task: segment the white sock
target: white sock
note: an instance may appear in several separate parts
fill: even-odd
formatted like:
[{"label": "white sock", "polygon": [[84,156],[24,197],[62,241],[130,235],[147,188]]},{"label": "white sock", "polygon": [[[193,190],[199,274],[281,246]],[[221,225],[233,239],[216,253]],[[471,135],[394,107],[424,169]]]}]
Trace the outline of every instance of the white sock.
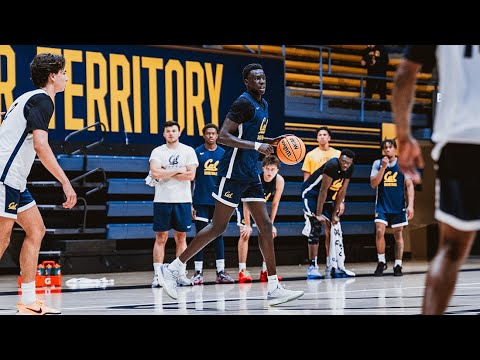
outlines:
[{"label": "white sock", "polygon": [[194,261],[195,272],[202,272],[203,268],[203,261]]},{"label": "white sock", "polygon": [[219,272],[224,271],[225,267],[225,259],[217,259],[216,262],[216,266],[217,272]]},{"label": "white sock", "polygon": [[246,269],[246,263],[239,263],[239,272],[240,272],[244,269]]},{"label": "white sock", "polygon": [[173,261],[173,262],[168,265],[168,269],[173,272],[174,270],[179,271],[180,274],[184,274],[186,269],[186,264],[182,263],[178,257]]},{"label": "white sock", "polygon": [[278,279],[277,275],[268,275],[268,283],[267,288],[268,292],[270,292],[274,291],[277,287],[279,282]]},{"label": "white sock", "polygon": [[268,271],[267,270],[266,262],[264,260],[262,263],[262,272]]},{"label": "white sock", "polygon": [[402,260],[396,259],[395,258],[395,262],[394,266],[400,265],[401,267],[402,265]]},{"label": "white sock", "polygon": [[377,254],[378,260],[378,262],[383,262],[385,265],[386,263],[385,253],[383,254]]},{"label": "white sock", "polygon": [[326,267],[330,267],[331,266],[330,262],[330,258],[328,255],[326,258]]},{"label": "white sock", "polygon": [[34,280],[33,282],[27,283],[21,283],[21,291],[22,289],[21,302],[25,305],[31,304],[36,301],[35,282]]},{"label": "white sock", "polygon": [[160,274],[160,269],[163,264],[161,263],[153,263],[154,270],[154,274],[156,275]]}]

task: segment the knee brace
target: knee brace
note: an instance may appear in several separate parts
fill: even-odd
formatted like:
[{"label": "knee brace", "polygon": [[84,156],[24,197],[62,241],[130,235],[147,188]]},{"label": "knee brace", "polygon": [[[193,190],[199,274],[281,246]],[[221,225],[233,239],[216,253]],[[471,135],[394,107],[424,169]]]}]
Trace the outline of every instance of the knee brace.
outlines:
[{"label": "knee brace", "polygon": [[308,218],[311,224],[311,229],[310,234],[308,238],[308,244],[315,245],[319,244],[320,237],[321,233],[322,226],[321,222],[315,217],[313,216]]}]

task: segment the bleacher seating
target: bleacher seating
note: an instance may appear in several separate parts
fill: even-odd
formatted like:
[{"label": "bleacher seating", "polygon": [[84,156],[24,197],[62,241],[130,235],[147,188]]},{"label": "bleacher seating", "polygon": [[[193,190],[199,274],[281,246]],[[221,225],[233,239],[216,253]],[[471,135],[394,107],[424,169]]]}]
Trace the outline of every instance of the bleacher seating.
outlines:
[{"label": "bleacher seating", "polygon": [[[105,233],[105,240],[140,239],[153,239],[154,235],[151,222],[147,224],[143,220],[153,217],[152,197],[155,190],[145,184],[144,178],[148,171],[148,157],[127,157],[99,155],[89,155],[84,160],[84,155],[57,155],[58,161],[66,171],[80,171],[87,163],[87,170],[99,167],[109,174],[123,173],[130,177],[108,177],[106,191],[106,207],[95,205],[95,211],[105,211],[106,225],[104,232],[95,227],[96,234]],[[368,177],[370,172],[370,165],[357,165],[347,195],[347,201],[352,201],[352,206],[347,206],[345,217],[365,216],[367,219],[362,227],[362,221],[345,221],[344,230],[345,235],[360,233],[364,234],[373,232],[371,221],[373,201],[363,201],[368,197],[373,198],[375,194],[367,182],[354,182],[357,180],[361,181]],[[282,166],[280,173],[287,179],[281,204],[278,213],[278,219],[294,218],[297,222],[278,223],[279,227],[287,231],[281,235],[299,237],[304,224],[302,206],[299,198],[302,184],[301,163],[293,166]],[[238,230],[234,217],[225,235],[226,236],[238,236]],[[73,229],[51,229],[50,234],[73,233]],[[192,237],[195,232],[190,232],[187,236]],[[85,232],[93,232],[93,229],[86,229]],[[52,210],[60,208],[53,206]],[[262,167],[260,161],[258,167]]]},{"label": "bleacher seating", "polygon": [[[351,99],[361,97],[360,86],[361,77],[366,76],[367,72],[360,64],[362,52],[366,45],[326,45],[317,47],[301,45],[276,46],[268,45],[223,45],[224,49],[244,52],[250,50],[259,53],[272,54],[285,57],[286,83],[290,95],[297,96],[317,97],[321,95],[330,97]],[[432,104],[432,93],[435,89],[434,85],[417,83],[416,103],[426,105]],[[400,60],[399,58],[390,58],[387,74],[387,89],[391,91],[394,72]],[[417,78],[422,81],[431,80],[432,73],[420,73]],[[320,68],[322,72],[322,78],[320,78]],[[389,94],[388,100],[392,99]]]}]

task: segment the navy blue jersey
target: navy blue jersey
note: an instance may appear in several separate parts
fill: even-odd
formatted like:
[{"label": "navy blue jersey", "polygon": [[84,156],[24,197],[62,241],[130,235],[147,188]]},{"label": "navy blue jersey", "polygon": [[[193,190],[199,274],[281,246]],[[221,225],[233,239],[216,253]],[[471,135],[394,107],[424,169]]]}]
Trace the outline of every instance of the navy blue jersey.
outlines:
[{"label": "navy blue jersey", "polygon": [[225,152],[223,148],[219,146],[214,150],[208,150],[203,143],[194,150],[196,154],[200,165],[196,168],[196,172],[193,195],[193,205],[215,205],[215,200],[212,196],[212,191],[214,191],[216,181],[218,173],[218,168],[219,162]]},{"label": "navy blue jersey", "polygon": [[266,201],[272,201],[276,191],[276,185],[277,177],[278,173],[270,182],[265,182],[263,175],[263,171],[260,175],[261,180],[264,191]]},{"label": "navy blue jersey", "polygon": [[[396,160],[389,164],[385,170],[383,178],[377,187],[376,202],[375,213],[401,213],[406,209],[405,190],[405,176],[400,170],[398,163],[398,158]],[[381,166],[381,159],[375,161],[372,166],[372,174],[378,172]]]},{"label": "navy blue jersey", "polygon": [[[231,120],[239,124],[238,130],[235,135],[239,138],[256,142],[263,142],[268,122],[268,104],[263,98],[260,104],[248,93],[244,92],[233,104],[227,116]],[[234,179],[240,181],[258,181],[259,174],[257,164],[259,153],[256,149],[242,149],[234,147],[226,147],[224,155],[220,161],[219,166],[219,176]]]},{"label": "navy blue jersey", "polygon": [[334,201],[338,192],[342,188],[345,179],[350,179],[353,173],[354,165],[352,164],[345,172],[341,170],[340,162],[338,158],[332,158],[313,173],[302,185],[301,192],[302,190],[302,198],[310,198],[317,199],[319,194],[322,182],[323,174],[330,176],[333,180],[331,185],[328,190],[327,196],[325,202],[330,202]]}]

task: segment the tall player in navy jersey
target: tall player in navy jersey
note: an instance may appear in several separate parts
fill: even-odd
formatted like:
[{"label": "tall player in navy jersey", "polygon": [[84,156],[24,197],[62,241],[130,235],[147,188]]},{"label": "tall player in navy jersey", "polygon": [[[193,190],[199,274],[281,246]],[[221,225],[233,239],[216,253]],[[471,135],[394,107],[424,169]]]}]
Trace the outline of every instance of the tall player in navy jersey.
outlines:
[{"label": "tall player in navy jersey", "polygon": [[382,159],[376,159],[372,165],[370,177],[370,184],[376,191],[375,215],[376,241],[376,245],[378,261],[377,267],[374,273],[375,276],[382,276],[387,267],[387,263],[385,255],[385,231],[387,226],[392,228],[395,241],[395,249],[394,276],[402,276],[402,262],[404,246],[403,233],[403,228],[408,224],[408,220],[412,219],[414,214],[414,186],[412,180],[401,172],[396,155],[397,144],[394,139],[384,139],[381,143],[381,148],[385,155]]},{"label": "tall player in navy jersey", "polygon": [[469,253],[477,232],[480,228],[480,192],[478,188],[478,178],[467,171],[480,156],[480,45],[425,45],[423,46],[408,46],[394,76],[393,98],[392,104],[399,148],[399,164],[404,174],[411,174],[415,183],[419,183],[421,179],[416,167],[423,162],[420,147],[411,134],[410,120],[414,98],[417,72],[421,71],[431,72],[436,60],[439,77],[439,88],[443,97],[437,106],[433,127],[432,140],[435,144],[431,154],[433,160],[437,163],[436,182],[436,204],[435,217],[440,223],[440,239],[437,254],[431,262],[428,271],[422,309],[423,314],[442,314],[448,305],[455,288],[458,272]]},{"label": "tall player in navy jersey", "polygon": [[[203,229],[212,219],[215,207],[215,201],[211,194],[215,187],[216,180],[218,173],[218,167],[219,161],[225,152],[223,148],[217,145],[218,134],[219,130],[216,124],[209,123],[205,125],[202,131],[204,143],[195,149],[199,164],[196,170],[195,180],[192,182],[193,186],[193,193],[192,216],[194,220],[197,233]],[[223,234],[219,234],[214,241],[216,260],[216,283],[223,284],[234,283],[234,279],[225,271],[224,243]],[[192,278],[192,285],[203,285],[203,250],[200,250],[194,257],[195,274]]]},{"label": "tall player in navy jersey", "polygon": [[170,297],[177,299],[176,281],[185,271],[187,261],[214,239],[226,230],[229,220],[241,200],[248,203],[249,209],[258,227],[260,248],[267,265],[268,277],[268,293],[267,298],[270,306],[274,306],[297,298],[303,295],[304,291],[293,291],[285,288],[279,283],[276,273],[276,266],[272,230],[272,223],[267,212],[266,204],[257,166],[259,152],[267,156],[275,152],[275,146],[285,135],[274,138],[265,137],[268,121],[268,103],[262,98],[266,89],[266,77],[261,64],[252,63],[243,68],[242,78],[246,87],[246,91],[238,97],[231,107],[221,128],[218,142],[226,146],[226,152],[220,161],[216,188],[212,195],[216,200],[212,222],[197,234],[183,253],[167,266],[162,267],[165,284],[164,289]]},{"label": "tall player in navy jersey", "polygon": [[22,292],[21,299],[17,306],[17,313],[34,315],[59,314],[60,310],[51,308],[36,298],[35,278],[39,252],[45,232],[45,226],[41,215],[35,201],[26,187],[28,175],[37,155],[44,166],[62,185],[66,200],[62,205],[65,209],[69,209],[76,205],[77,196],[66,175],[58,163],[48,141],[48,128],[49,122],[54,112],[54,100],[56,93],[64,91],[68,80],[65,70],[65,58],[61,55],[43,53],[36,55],[30,64],[30,69],[32,82],[38,89],[27,92],[16,99],[5,114],[0,129],[0,257],[3,255],[9,244],[13,226],[15,222],[23,228],[26,234],[20,253],[20,266],[22,277],[21,288]]}]

